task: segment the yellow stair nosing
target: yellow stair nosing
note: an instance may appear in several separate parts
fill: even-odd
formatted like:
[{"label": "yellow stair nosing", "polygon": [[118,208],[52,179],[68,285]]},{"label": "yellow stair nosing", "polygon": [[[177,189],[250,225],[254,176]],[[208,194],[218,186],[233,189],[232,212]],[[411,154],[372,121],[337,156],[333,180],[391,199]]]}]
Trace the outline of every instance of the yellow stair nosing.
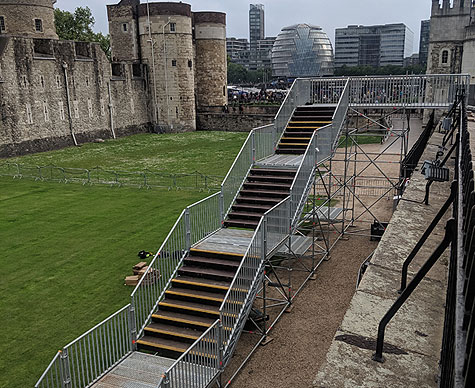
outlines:
[{"label": "yellow stair nosing", "polygon": [[149,346],[156,348],[161,348],[178,352],[182,353],[186,351],[186,349],[181,349],[166,345],[160,344],[158,344],[142,340],[137,340],[137,342],[144,345]]},{"label": "yellow stair nosing", "polygon": [[233,253],[229,252],[225,252],[206,250],[192,248],[190,251],[191,252],[204,253],[209,253],[221,255],[230,256],[241,257],[242,259],[243,255],[241,254]]},{"label": "yellow stair nosing", "polygon": [[165,316],[158,314],[153,314],[152,317],[159,319],[163,319],[171,321],[177,321],[175,322],[185,323],[197,326],[210,327],[211,325],[203,322],[195,321],[191,321],[179,318],[174,318]]},{"label": "yellow stair nosing", "polygon": [[223,290],[227,290],[230,288],[225,286],[214,285],[206,283],[191,282],[189,281],[182,280],[175,278],[176,279],[172,279],[172,281],[180,283],[192,285],[201,286],[219,289]]},{"label": "yellow stair nosing", "polygon": [[179,333],[163,330],[156,329],[148,327],[147,328],[146,326],[145,331],[150,331],[156,333],[164,334],[169,335],[186,338],[194,340],[196,340],[200,337],[198,336],[193,336]]},{"label": "yellow stair nosing", "polygon": [[174,290],[167,290],[166,293],[180,296],[189,297],[197,299],[202,299],[219,302],[222,302],[224,298],[217,298],[205,296],[196,295],[173,291]]},{"label": "yellow stair nosing", "polygon": [[294,124],[329,124],[333,122],[331,121],[291,121],[290,120],[289,125]]},{"label": "yellow stair nosing", "polygon": [[308,146],[308,143],[279,143],[279,145],[292,146]]},{"label": "yellow stair nosing", "polygon": [[218,315],[220,314],[218,310],[217,312],[215,311],[207,310],[199,308],[192,307],[181,305],[173,304],[162,302],[160,302],[159,305],[168,307],[184,309],[193,311],[205,313],[207,314]]}]

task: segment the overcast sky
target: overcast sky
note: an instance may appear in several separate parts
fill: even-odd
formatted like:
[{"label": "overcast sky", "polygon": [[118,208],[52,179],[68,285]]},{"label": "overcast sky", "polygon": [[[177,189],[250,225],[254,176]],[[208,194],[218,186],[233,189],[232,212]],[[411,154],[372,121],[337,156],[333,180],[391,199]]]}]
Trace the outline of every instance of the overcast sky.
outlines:
[{"label": "overcast sky", "polygon": [[[334,43],[335,28],[342,27],[352,24],[361,24],[368,25],[404,22],[414,33],[414,52],[418,52],[421,20],[430,18],[431,0],[262,0],[258,1],[238,0],[192,0],[183,2],[191,4],[194,11],[221,11],[227,13],[227,36],[248,38],[248,19],[249,3],[259,3],[265,5],[266,36],[276,36],[280,31],[282,27],[298,23],[307,23],[321,26]],[[72,11],[79,6],[90,6],[96,21],[95,31],[108,32],[106,8],[104,5],[118,3],[120,0],[58,0],[55,6],[62,9]]]}]

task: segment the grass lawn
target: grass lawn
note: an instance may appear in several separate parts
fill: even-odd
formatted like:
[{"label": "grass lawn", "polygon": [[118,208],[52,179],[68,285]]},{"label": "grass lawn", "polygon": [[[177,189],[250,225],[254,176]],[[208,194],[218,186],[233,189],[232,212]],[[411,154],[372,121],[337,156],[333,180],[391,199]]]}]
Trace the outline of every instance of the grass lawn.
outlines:
[{"label": "grass lawn", "polygon": [[[381,144],[382,136],[374,135],[357,135],[359,136],[355,136],[357,141],[358,146],[359,145],[368,144]],[[354,144],[354,142],[352,138],[351,138],[347,141],[345,138],[345,136],[341,136],[338,148],[345,148],[347,142],[349,146]]]},{"label": "grass lawn", "polygon": [[[0,388],[21,388],[33,386],[56,352],[69,342],[129,302],[131,288],[123,285],[124,277],[131,274],[131,268],[138,260],[137,254],[141,249],[156,251],[185,206],[206,197],[208,193],[192,191],[141,190],[134,188],[113,188],[102,186],[87,186],[0,178],[0,247],[2,252],[0,278],[0,326],[4,331],[4,340],[0,345]],[[191,171],[196,169],[204,173],[225,175],[247,134],[197,132],[177,135],[139,135],[103,143],[22,157],[14,160],[27,164],[52,164],[69,167],[118,166],[125,169],[142,169]]]},{"label": "grass lawn", "polygon": [[93,143],[85,144],[80,147],[70,147],[62,150],[47,152],[15,158],[8,159],[9,161],[32,165],[53,165],[64,167],[89,169],[98,166],[113,169],[121,169],[129,171],[139,171],[147,169],[163,172],[186,173],[197,171],[209,175],[225,176],[234,159],[248,135],[247,133],[201,131],[176,134],[165,134],[161,135],[149,134],[141,134],[114,140],[108,140],[103,143]]}]

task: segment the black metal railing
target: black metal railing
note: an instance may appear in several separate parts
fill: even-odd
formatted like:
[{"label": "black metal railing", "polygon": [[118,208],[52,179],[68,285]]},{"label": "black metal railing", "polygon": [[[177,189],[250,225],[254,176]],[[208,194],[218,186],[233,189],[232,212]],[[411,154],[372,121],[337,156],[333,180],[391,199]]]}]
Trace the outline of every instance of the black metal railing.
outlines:
[{"label": "black metal railing", "polygon": [[[440,365],[439,388],[464,388],[475,387],[475,353],[474,349],[475,335],[475,193],[473,162],[470,144],[465,95],[460,95],[451,110],[460,116],[454,121],[455,131],[449,136],[455,140],[456,162],[454,178],[450,196],[404,264],[402,277],[401,294],[379,323],[376,350],[372,360],[384,362],[383,351],[385,328],[390,321],[446,249],[451,246],[448,278],[445,315]],[[449,207],[453,203],[453,217],[447,222],[445,236],[436,249],[406,287],[407,267]]]}]

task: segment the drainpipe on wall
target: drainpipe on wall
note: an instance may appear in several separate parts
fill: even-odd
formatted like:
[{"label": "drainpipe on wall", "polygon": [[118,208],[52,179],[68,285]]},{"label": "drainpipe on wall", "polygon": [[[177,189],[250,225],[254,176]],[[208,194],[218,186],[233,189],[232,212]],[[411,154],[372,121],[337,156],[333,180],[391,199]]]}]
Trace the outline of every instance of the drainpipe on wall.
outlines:
[{"label": "drainpipe on wall", "polygon": [[63,62],[62,66],[64,71],[65,80],[66,92],[67,99],[68,111],[69,120],[70,130],[75,146],[78,146],[78,143],[76,139],[73,127],[72,116],[70,101],[69,83],[67,70],[68,66],[67,63]]},{"label": "drainpipe on wall", "polygon": [[111,90],[111,85],[109,81],[108,85],[109,101],[110,120],[111,126],[111,131],[114,139],[116,139],[116,135],[114,129],[113,109],[113,104]]}]

